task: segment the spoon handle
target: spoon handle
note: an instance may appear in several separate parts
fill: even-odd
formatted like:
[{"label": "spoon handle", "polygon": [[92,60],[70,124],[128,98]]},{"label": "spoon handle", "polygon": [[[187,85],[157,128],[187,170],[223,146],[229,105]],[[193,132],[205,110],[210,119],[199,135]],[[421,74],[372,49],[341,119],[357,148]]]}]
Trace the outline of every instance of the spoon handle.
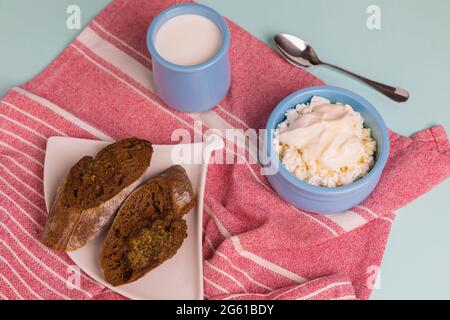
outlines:
[{"label": "spoon handle", "polygon": [[374,81],[366,78],[347,70],[332,64],[322,62],[322,64],[336,69],[340,71],[348,74],[356,78],[369,85],[391,99],[398,102],[406,102],[409,98],[409,93],[407,90],[400,88],[391,86]]}]

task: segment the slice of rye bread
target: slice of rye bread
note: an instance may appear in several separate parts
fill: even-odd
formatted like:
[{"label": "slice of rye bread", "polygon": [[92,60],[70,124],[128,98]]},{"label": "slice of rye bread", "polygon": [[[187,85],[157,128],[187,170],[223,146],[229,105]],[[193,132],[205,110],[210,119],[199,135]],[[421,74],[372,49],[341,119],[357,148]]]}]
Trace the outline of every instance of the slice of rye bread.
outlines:
[{"label": "slice of rye bread", "polygon": [[195,203],[195,196],[189,179],[184,169],[178,165],[169,168],[158,176],[152,179],[134,191],[126,200],[120,209],[107,235],[100,258],[101,266],[105,280],[112,285],[117,286],[135,281],[173,256],[181,246],[187,235],[187,226],[183,216],[193,208]]},{"label": "slice of rye bread", "polygon": [[79,160],[70,170],[64,178],[63,183],[59,186],[55,200],[50,210],[43,233],[42,242],[50,248],[55,250],[70,251],[78,249],[97,236],[103,228],[110,223],[118,208],[130,193],[139,185],[146,170],[149,166],[153,152],[151,142],[134,138],[129,138],[109,145],[100,151],[95,158],[86,156]]}]

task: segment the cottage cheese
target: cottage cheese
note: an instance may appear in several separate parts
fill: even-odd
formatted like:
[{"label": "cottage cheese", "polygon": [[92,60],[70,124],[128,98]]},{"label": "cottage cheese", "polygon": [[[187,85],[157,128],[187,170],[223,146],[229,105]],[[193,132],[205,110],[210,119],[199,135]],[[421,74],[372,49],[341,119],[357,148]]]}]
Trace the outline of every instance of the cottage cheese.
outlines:
[{"label": "cottage cheese", "polygon": [[376,142],[371,136],[371,129],[362,127],[365,119],[349,105],[339,104],[331,104],[329,100],[319,97],[314,97],[309,104],[300,104],[287,112],[285,121],[280,124],[274,134],[274,146],[283,165],[298,178],[313,185],[327,187],[335,187],[349,184],[367,174],[373,166],[376,147]]}]

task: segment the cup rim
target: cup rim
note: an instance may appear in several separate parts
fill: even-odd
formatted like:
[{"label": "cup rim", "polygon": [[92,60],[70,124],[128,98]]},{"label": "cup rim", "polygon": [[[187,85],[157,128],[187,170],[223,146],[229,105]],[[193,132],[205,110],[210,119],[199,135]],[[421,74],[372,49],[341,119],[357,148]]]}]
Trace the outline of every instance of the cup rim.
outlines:
[{"label": "cup rim", "polygon": [[[187,4],[177,4],[166,9],[161,12],[152,20],[147,33],[146,40],[148,49],[153,59],[155,59],[166,68],[179,72],[194,72],[205,69],[219,61],[227,53],[230,43],[230,32],[227,24],[223,16],[216,11],[209,7],[201,4],[196,4],[191,3]],[[154,45],[153,39],[160,27],[165,21],[164,19],[173,12],[177,12],[171,18],[179,15],[188,14],[196,14],[203,15],[203,13],[207,12],[214,17],[214,21],[210,17],[206,17],[216,24],[222,32],[223,37],[221,46],[214,56],[202,63],[191,66],[181,66],[170,62],[163,58],[157,51]]]},{"label": "cup rim", "polygon": [[[266,136],[265,141],[267,155],[271,162],[275,164],[278,169],[276,174],[280,174],[288,182],[295,187],[299,188],[314,194],[326,194],[341,195],[355,192],[368,183],[383,171],[388,159],[390,148],[389,134],[385,123],[379,112],[375,109],[371,103],[359,95],[349,90],[333,86],[314,86],[294,92],[282,100],[272,112],[266,124]],[[287,110],[294,108],[297,103],[303,103],[299,101],[302,96],[314,94],[320,96],[321,92],[332,92],[347,96],[355,100],[372,115],[375,124],[380,128],[382,145],[379,154],[379,156],[371,170],[365,176],[354,182],[348,185],[331,188],[313,185],[298,178],[291,173],[281,162],[278,156],[273,149],[273,132],[277,125],[276,119],[281,113],[285,114]]]}]

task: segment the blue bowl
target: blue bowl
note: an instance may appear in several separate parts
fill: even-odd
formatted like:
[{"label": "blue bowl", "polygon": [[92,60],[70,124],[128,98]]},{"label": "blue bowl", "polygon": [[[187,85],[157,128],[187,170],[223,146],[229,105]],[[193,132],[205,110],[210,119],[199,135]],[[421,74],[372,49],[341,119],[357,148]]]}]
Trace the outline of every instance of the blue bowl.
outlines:
[{"label": "blue bowl", "polygon": [[[204,112],[209,110],[216,106],[226,95],[229,89],[231,82],[231,75],[229,57],[228,51],[230,42],[230,33],[226,22],[222,16],[212,9],[206,6],[197,4],[180,4],[171,7],[161,12],[152,22],[148,30],[147,37],[147,45],[152,58],[153,78],[157,95],[167,104],[178,111],[185,112]],[[196,14],[204,16],[214,22],[219,28],[222,33],[223,41],[220,49],[212,58],[203,63],[192,66],[180,66],[172,63],[164,59],[157,51],[154,45],[154,41],[159,28],[168,20],[182,14]]]},{"label": "blue bowl", "polygon": [[[273,174],[268,174],[268,179],[273,187],[281,197],[298,208],[307,211],[322,214],[330,214],[345,211],[359,204],[370,195],[378,183],[388,159],[390,145],[388,131],[382,117],[370,103],[360,96],[348,90],[330,86],[317,86],[298,91],[290,95],[280,102],[271,115],[267,123],[264,149],[267,154],[268,164],[271,168],[275,168]],[[273,134],[278,125],[286,119],[286,112],[299,104],[310,102],[313,96],[323,97],[334,103],[340,102],[351,105],[355,111],[360,112],[364,120],[364,126],[371,129],[372,136],[377,142],[375,165],[367,175],[351,184],[334,188],[320,187],[310,184],[299,179],[289,172],[285,166],[281,164],[277,153],[273,147]]]}]

